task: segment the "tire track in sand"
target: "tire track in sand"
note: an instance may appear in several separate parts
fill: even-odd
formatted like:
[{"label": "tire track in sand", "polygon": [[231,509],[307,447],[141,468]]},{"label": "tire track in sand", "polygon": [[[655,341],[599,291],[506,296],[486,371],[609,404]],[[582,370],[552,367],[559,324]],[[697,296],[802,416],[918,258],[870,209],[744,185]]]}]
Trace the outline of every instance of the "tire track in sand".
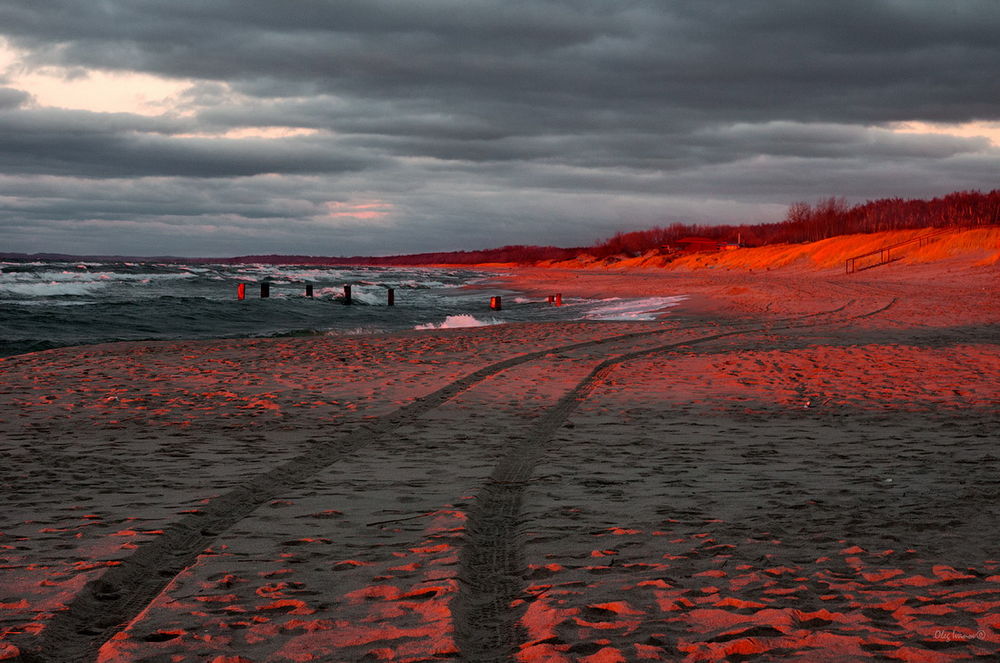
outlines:
[{"label": "tire track in sand", "polygon": [[[460,556],[459,591],[453,608],[456,638],[463,660],[480,663],[512,661],[515,648],[521,640],[517,625],[519,614],[510,604],[523,595],[524,575],[521,534],[521,503],[524,489],[546,449],[546,444],[572,413],[617,365],[644,356],[739,335],[767,330],[811,327],[871,317],[887,310],[897,302],[894,297],[889,303],[879,308],[838,321],[780,325],[763,325],[752,328],[722,332],[627,353],[604,360],[543,415],[532,432],[500,459],[475,499],[466,522],[466,535]],[[798,320],[842,312],[852,301],[836,309],[800,316]]]},{"label": "tire track in sand", "polygon": [[[270,500],[307,480],[343,457],[390,433],[486,379],[508,369],[556,353],[719,325],[716,320],[686,326],[614,335],[599,339],[543,349],[485,366],[409,403],[395,411],[371,420],[336,438],[318,445],[267,472],[251,478],[205,505],[199,512],[188,515],[165,529],[163,534],[142,546],[119,564],[85,585],[63,611],[56,614],[38,637],[13,639],[21,652],[19,659],[25,663],[53,663],[94,660],[101,646],[135,619],[177,575],[189,566],[225,531]],[[798,320],[836,313],[853,304],[851,300],[836,309],[788,318]],[[753,323],[737,320],[728,323],[730,327]]]},{"label": "tire track in sand", "polygon": [[392,432],[488,378],[508,369],[552,354],[709,326],[710,322],[687,326],[623,334],[535,351],[485,366],[409,403],[393,412],[364,423],[336,438],[320,444],[267,472],[251,478],[165,529],[163,534],[143,545],[128,557],[85,585],[63,611],[56,613],[38,637],[12,640],[21,652],[19,659],[25,663],[57,663],[94,660],[100,647],[140,614],[175,577],[186,568],[225,531],[262,505],[315,475],[341,458]]}]

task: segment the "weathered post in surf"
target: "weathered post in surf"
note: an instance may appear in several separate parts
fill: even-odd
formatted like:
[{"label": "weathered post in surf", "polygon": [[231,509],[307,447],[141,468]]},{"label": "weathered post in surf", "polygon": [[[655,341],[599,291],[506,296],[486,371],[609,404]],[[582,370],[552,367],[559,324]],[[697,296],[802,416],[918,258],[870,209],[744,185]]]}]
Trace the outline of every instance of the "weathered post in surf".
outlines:
[{"label": "weathered post in surf", "polygon": [[548,303],[550,304],[554,304],[555,300],[555,296],[553,295],[548,295],[547,300]]},{"label": "weathered post in surf", "polygon": [[490,299],[490,310],[502,310],[501,297],[499,296],[492,296]]},{"label": "weathered post in surf", "polygon": [[352,305],[352,298],[351,285],[344,285],[344,305]]},{"label": "weathered post in surf", "polygon": [[245,300],[245,292],[246,288],[245,284],[241,283],[237,285],[237,296],[238,300]]},{"label": "weathered post in surf", "polygon": [[555,305],[558,306],[562,306],[562,294],[558,292],[555,296]]},{"label": "weathered post in surf", "polygon": [[305,296],[308,297],[312,297],[314,296],[313,289],[313,285],[311,284],[306,284],[305,289]]},{"label": "weathered post in surf", "polygon": [[387,306],[394,306],[394,288],[387,288]]},{"label": "weathered post in surf", "polygon": [[270,283],[265,281],[266,282],[261,282],[260,287],[260,298],[269,298]]}]

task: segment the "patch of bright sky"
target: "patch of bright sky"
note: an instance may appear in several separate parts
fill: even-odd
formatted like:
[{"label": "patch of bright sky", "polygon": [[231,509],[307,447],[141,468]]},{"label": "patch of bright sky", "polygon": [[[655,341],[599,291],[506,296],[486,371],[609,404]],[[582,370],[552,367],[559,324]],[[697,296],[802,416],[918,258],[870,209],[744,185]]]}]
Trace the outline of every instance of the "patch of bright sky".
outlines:
[{"label": "patch of bright sky", "polygon": [[179,138],[213,138],[236,139],[252,138],[263,139],[279,139],[297,136],[314,135],[321,133],[318,129],[282,126],[255,126],[253,127],[243,127],[217,132],[197,132],[178,134],[174,135]]},{"label": "patch of bright sky", "polygon": [[934,123],[913,121],[911,122],[900,122],[891,124],[890,129],[897,133],[950,135],[964,137],[983,137],[988,139],[994,147],[1000,147],[1000,122],[993,122],[977,121],[957,124],[943,123]]},{"label": "patch of bright sky", "polygon": [[37,67],[26,64],[23,52],[0,39],[0,74],[4,77],[6,86],[24,91],[32,95],[36,106],[109,113],[119,112],[150,116],[158,115],[172,110],[178,94],[189,88],[195,81],[182,79],[171,79],[135,72],[119,72],[50,66]]},{"label": "patch of bright sky", "polygon": [[[32,96],[34,106],[107,113],[128,113],[147,116],[155,116],[167,113],[178,116],[189,115],[192,111],[189,106],[180,106],[183,93],[197,84],[197,80],[167,78],[144,73],[49,66],[27,66],[24,53],[0,38],[0,79],[3,85],[27,92]],[[204,137],[234,139],[249,138],[277,139],[317,133],[314,129],[278,126],[242,127],[210,133],[177,134],[177,137]]]},{"label": "patch of bright sky", "polygon": [[327,217],[332,219],[351,218],[362,220],[376,220],[386,218],[393,209],[393,204],[381,201],[373,201],[358,203],[331,202],[324,203],[328,210]]}]

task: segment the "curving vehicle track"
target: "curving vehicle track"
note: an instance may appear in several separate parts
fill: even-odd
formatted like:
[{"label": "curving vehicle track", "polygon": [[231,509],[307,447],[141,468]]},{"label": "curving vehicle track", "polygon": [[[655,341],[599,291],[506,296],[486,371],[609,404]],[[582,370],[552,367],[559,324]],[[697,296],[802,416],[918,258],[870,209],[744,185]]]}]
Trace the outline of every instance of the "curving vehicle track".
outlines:
[{"label": "curving vehicle track", "polygon": [[[99,649],[144,612],[161,592],[224,534],[271,500],[297,490],[326,469],[377,442],[392,439],[398,431],[456,399],[473,397],[475,391],[504,376],[516,383],[518,369],[543,364],[559,377],[559,392],[549,399],[548,406],[525,416],[527,426],[502,449],[485,482],[481,484],[467,514],[458,567],[458,590],[453,602],[455,640],[465,661],[510,660],[522,635],[517,628],[520,611],[511,605],[525,590],[521,542],[523,490],[537,469],[547,444],[581,402],[602,383],[616,366],[644,356],[688,352],[734,337],[751,336],[766,344],[766,335],[781,330],[834,327],[885,312],[895,300],[871,309],[852,313],[853,301],[828,311],[771,321],[766,324],[699,325],[619,335],[531,352],[479,369],[389,414],[373,419],[249,480],[206,504],[200,513],[185,517],[81,590],[67,609],[58,613],[36,641],[23,641],[22,660],[36,662],[94,660]],[[515,394],[508,385],[498,393]]]}]

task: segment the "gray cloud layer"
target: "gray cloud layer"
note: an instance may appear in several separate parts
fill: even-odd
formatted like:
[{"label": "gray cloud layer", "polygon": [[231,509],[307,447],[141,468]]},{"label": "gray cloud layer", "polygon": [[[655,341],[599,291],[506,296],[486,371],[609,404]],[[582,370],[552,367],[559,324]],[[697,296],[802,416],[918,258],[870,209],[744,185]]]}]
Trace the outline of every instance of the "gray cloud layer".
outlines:
[{"label": "gray cloud layer", "polygon": [[[293,4],[259,0],[108,0],[101,2],[7,0],[0,8],[0,34],[29,54],[28,66],[135,71],[199,81],[179,102],[184,112],[154,117],[38,108],[21,89],[0,86],[0,221],[13,250],[90,250],[110,243],[124,252],[224,253],[261,252],[360,253],[465,248],[512,242],[579,243],[621,229],[654,223],[776,220],[790,201],[839,194],[854,199],[894,195],[931,196],[958,188],[996,188],[1000,152],[985,139],[893,133],[889,123],[999,121],[1000,5],[994,0],[875,0],[742,2],[540,0],[530,3],[465,0],[299,0]],[[314,130],[314,134],[267,140],[199,137],[234,129],[275,125]],[[391,213],[374,221],[330,212],[373,202],[391,205]]]}]

